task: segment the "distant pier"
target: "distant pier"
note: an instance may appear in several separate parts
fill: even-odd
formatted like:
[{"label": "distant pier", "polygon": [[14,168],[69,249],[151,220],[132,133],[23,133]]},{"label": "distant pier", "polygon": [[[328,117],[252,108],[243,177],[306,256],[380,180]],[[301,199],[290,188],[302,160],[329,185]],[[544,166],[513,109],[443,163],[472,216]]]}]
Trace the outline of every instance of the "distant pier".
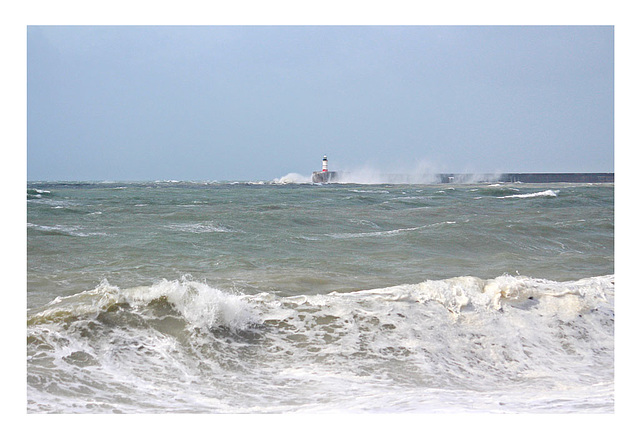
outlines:
[{"label": "distant pier", "polygon": [[462,183],[472,181],[478,182],[485,181],[515,182],[528,183],[614,183],[614,173],[508,173],[489,176],[479,177],[473,174],[439,174],[441,183],[454,183],[458,182]]},{"label": "distant pier", "polygon": [[422,175],[410,174],[380,174],[364,179],[358,175],[347,172],[331,171],[315,171],[312,176],[312,182],[317,183],[351,183],[396,184],[463,184],[496,183],[500,182],[513,183],[614,183],[614,173],[530,173],[476,174],[426,174]]}]

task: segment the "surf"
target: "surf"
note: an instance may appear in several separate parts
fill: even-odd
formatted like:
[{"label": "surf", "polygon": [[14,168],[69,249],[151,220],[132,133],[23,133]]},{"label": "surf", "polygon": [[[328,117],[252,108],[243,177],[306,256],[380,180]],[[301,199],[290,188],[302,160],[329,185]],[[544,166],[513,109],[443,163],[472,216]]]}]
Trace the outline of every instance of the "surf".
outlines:
[{"label": "surf", "polygon": [[[145,413],[145,404],[127,405],[107,391],[121,381],[130,384],[132,394],[125,390],[124,399],[143,394],[150,411],[171,409],[173,403],[163,397],[164,391],[181,382],[181,410],[194,411],[234,412],[239,407],[248,412],[282,412],[312,410],[388,407],[391,400],[385,395],[396,394],[402,410],[433,410],[441,401],[437,396],[429,405],[425,397],[433,392],[472,392],[466,399],[457,403],[460,410],[473,410],[474,404],[500,387],[503,399],[517,411],[527,407],[519,395],[564,389],[562,410],[572,411],[585,387],[607,382],[600,409],[606,410],[613,398],[613,364],[614,276],[603,276],[563,282],[517,276],[501,276],[490,280],[467,276],[358,291],[284,297],[268,292],[250,295],[219,289],[188,277],[125,289],[103,281],[93,289],[53,300],[42,308],[28,311],[28,391],[30,412],[47,411],[45,401],[56,401],[53,411],[101,411],[94,406],[77,405],[87,392],[103,402],[105,410]],[[41,386],[53,372],[59,384],[53,389]],[[229,378],[239,387],[254,388],[252,395],[233,391]],[[80,394],[75,388],[78,376],[88,385]],[[340,396],[343,388],[349,388],[353,399]],[[284,401],[290,398],[299,401],[291,406]],[[409,385],[417,393],[406,393]],[[327,396],[317,401],[318,392]],[[196,397],[203,392],[211,396]]]}]

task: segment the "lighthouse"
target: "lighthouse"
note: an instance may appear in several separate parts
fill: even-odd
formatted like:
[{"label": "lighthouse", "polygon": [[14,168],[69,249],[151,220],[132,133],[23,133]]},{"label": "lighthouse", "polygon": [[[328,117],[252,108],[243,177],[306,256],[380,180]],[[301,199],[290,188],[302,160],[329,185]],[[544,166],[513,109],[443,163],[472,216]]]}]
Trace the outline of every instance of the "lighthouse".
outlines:
[{"label": "lighthouse", "polygon": [[314,171],[312,175],[312,179],[313,183],[328,183],[337,180],[337,172],[333,171],[328,171],[328,160],[325,154],[322,161],[322,171]]}]

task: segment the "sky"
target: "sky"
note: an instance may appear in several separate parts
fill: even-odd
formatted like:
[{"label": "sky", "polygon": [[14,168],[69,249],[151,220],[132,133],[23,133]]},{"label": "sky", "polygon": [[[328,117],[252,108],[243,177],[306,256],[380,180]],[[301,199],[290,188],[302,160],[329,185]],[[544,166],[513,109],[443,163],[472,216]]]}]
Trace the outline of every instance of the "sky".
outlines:
[{"label": "sky", "polygon": [[330,170],[374,169],[391,173],[423,171],[438,173],[559,172],[614,172],[614,31],[613,26],[27,26],[27,180],[175,180],[272,180],[290,173],[308,175],[321,168],[322,155],[328,155]]}]

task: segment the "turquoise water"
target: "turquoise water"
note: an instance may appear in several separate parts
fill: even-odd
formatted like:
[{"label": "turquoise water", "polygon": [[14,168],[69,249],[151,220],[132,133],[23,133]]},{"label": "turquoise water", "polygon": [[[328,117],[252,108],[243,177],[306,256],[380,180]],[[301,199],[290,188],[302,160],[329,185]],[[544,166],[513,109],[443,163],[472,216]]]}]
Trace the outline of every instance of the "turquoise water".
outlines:
[{"label": "turquoise water", "polygon": [[323,185],[301,184],[189,182],[123,182],[101,183],[30,182],[27,187],[28,317],[28,411],[33,412],[160,412],[415,411],[612,412],[613,405],[614,184]]}]

